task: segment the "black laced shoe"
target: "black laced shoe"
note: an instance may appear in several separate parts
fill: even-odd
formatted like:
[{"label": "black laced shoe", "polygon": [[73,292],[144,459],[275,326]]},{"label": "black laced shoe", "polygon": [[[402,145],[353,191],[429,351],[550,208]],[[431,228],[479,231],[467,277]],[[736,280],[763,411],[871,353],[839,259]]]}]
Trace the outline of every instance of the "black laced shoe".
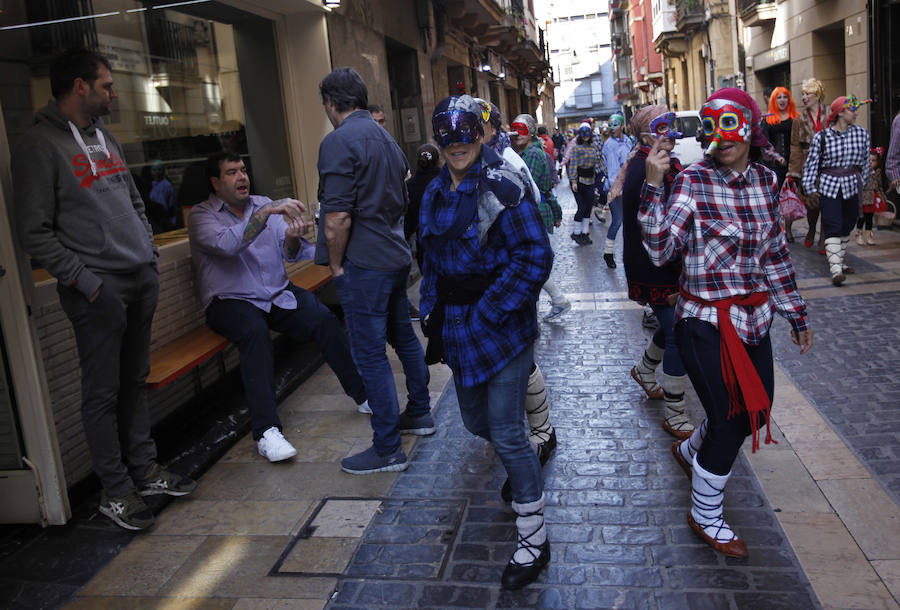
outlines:
[{"label": "black laced shoe", "polygon": [[522,548],[528,548],[529,552],[534,558],[534,562],[527,564],[516,564],[512,558],[507,565],[501,577],[501,584],[504,589],[511,590],[519,589],[535,581],[544,567],[549,563],[551,557],[549,540],[545,540],[542,545],[532,545],[520,536],[516,551]]}]

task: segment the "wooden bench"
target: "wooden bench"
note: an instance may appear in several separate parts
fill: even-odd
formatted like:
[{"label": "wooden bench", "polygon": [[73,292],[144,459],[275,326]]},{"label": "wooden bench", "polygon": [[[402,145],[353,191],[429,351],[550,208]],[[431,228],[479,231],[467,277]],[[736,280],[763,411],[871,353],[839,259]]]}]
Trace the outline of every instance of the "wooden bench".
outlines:
[{"label": "wooden bench", "polygon": [[[161,389],[225,349],[231,343],[219,334],[203,326],[151,352],[151,369],[146,381],[146,386],[151,389]],[[292,283],[313,293],[327,284],[333,278],[328,267],[310,264],[289,277]],[[198,376],[195,383],[200,384]]]}]

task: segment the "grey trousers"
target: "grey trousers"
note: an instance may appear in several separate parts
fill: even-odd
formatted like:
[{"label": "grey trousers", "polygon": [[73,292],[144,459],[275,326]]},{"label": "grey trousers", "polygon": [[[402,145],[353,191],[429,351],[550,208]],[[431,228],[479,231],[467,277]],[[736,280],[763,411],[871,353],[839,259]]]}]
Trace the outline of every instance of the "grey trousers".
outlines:
[{"label": "grey trousers", "polygon": [[149,370],[149,352],[151,325],[159,294],[159,278],[156,270],[148,264],[129,274],[97,273],[104,282],[97,298],[92,304],[77,290],[57,284],[57,290],[61,305],[74,328],[82,375],[82,418],[94,470],[108,497],[121,497],[135,488],[132,477],[145,475],[156,459],[156,446],[150,435],[150,425],[144,387]]}]

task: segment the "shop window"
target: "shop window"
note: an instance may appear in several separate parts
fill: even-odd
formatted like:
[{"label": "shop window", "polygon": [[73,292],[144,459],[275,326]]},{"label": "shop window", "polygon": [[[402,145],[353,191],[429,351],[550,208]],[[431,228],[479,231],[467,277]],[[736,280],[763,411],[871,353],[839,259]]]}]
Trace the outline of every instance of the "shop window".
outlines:
[{"label": "shop window", "polygon": [[196,2],[168,8],[154,8],[159,2],[87,0],[3,0],[0,27],[23,26],[0,31],[0,101],[11,150],[32,123],[32,115],[50,100],[49,65],[53,56],[62,49],[84,45],[108,57],[118,97],[104,123],[123,145],[129,168],[146,205],[155,233],[168,233],[159,239],[184,239],[182,210],[208,198],[203,162],[208,155],[226,147],[241,154],[251,171],[252,191],[276,198],[295,195],[286,136],[272,22],[217,2]]}]

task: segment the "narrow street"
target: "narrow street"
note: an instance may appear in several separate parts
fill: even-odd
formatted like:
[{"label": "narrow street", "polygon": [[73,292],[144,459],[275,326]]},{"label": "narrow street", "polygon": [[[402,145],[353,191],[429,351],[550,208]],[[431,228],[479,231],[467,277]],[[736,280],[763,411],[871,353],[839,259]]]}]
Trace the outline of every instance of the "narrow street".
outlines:
[{"label": "narrow street", "polygon": [[[900,588],[900,509],[898,505],[900,414],[896,383],[883,363],[897,362],[900,331],[882,323],[880,314],[900,298],[900,235],[880,230],[878,247],[851,246],[849,261],[857,271],[842,289],[831,287],[823,257],[799,243],[792,245],[798,278],[810,305],[817,340],[811,353],[800,357],[788,338],[788,325],[777,317],[773,329],[777,363],[773,434],[778,443],[739,457],[726,497],[726,515],[751,548],[749,560],[728,559],[712,551],[691,532],[684,519],[690,503],[688,482],[668,451],[673,441],[660,426],[662,403],[648,400],[628,373],[650,336],[641,324],[642,308],[627,300],[623,266],[611,271],[602,263],[603,224],[593,224],[594,245],[578,247],[568,238],[574,202],[569,191],[559,188],[567,219],[551,238],[557,251],[553,274],[575,305],[556,324],[543,323],[536,357],[545,374],[560,446],[544,470],[553,561],[538,582],[519,592],[501,592],[498,581],[513,544],[513,514],[499,497],[504,471],[489,445],[464,431],[446,366],[432,367],[432,393],[438,432],[431,437],[403,440],[412,461],[406,473],[354,477],[339,472],[338,460],[370,443],[369,421],[352,407],[329,368],[323,366],[279,407],[288,433],[297,437],[300,454],[292,462],[268,465],[246,437],[201,478],[197,492],[164,508],[153,531],[121,541],[107,566],[86,582],[53,573],[72,563],[59,559],[18,557],[19,567],[3,565],[4,574],[34,587],[45,577],[71,608],[458,608],[896,608]],[[104,540],[101,530],[116,526],[89,518],[92,540]],[[703,413],[695,395],[688,394],[688,410],[696,422]]]}]

